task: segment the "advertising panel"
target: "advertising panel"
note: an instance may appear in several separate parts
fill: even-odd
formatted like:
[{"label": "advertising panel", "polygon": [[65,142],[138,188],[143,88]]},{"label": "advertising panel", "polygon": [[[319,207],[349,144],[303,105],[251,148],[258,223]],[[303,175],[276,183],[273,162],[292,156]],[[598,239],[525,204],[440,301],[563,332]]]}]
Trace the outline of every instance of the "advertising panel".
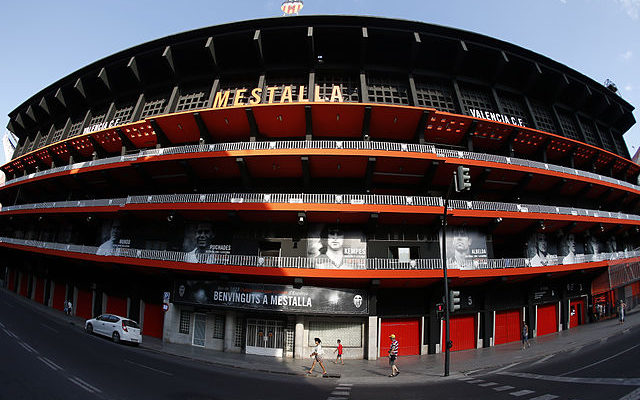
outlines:
[{"label": "advertising panel", "polygon": [[464,227],[455,227],[451,228],[447,228],[446,237],[447,267],[458,269],[473,269],[486,267],[487,263],[487,243],[485,234],[475,229]]},{"label": "advertising panel", "polygon": [[575,235],[572,233],[560,236],[559,244],[558,259],[559,263],[564,264],[572,264],[581,262],[584,258],[584,248],[583,243],[577,241]]},{"label": "advertising panel", "polygon": [[212,281],[176,281],[174,288],[174,303],[183,304],[217,306],[249,310],[294,313],[319,314],[368,315],[368,296],[366,291],[354,289],[342,289],[311,287],[294,288],[293,286],[261,284],[235,283]]},{"label": "advertising panel", "polygon": [[231,255],[231,240],[225,232],[215,228],[211,222],[202,221],[200,222],[194,222],[186,224],[184,232],[183,249],[186,254],[185,261],[196,263],[202,263],[206,261],[208,255]]},{"label": "advertising panel", "polygon": [[105,221],[102,227],[101,233],[102,241],[96,252],[97,255],[108,255],[113,254],[114,250],[120,248],[129,248],[131,244],[130,236],[120,219],[115,219],[110,221]]},{"label": "advertising panel", "polygon": [[542,232],[533,232],[530,236],[527,243],[527,257],[529,260],[529,264],[533,267],[552,265],[558,265],[558,258],[555,243],[549,241],[547,235]]},{"label": "advertising panel", "polygon": [[313,266],[318,269],[362,269],[366,268],[366,240],[362,231],[354,229],[345,228],[330,224],[312,224],[309,228],[309,232],[307,244],[307,257],[314,260]]}]

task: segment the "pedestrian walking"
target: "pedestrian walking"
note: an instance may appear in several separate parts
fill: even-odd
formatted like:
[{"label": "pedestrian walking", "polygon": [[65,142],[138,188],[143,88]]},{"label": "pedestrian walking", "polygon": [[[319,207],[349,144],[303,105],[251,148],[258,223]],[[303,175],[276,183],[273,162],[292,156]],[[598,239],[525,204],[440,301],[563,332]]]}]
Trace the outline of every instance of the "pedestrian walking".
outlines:
[{"label": "pedestrian walking", "polygon": [[523,321],[522,328],[522,350],[526,350],[524,349],[530,347],[530,344],[528,339],[529,333],[529,331],[527,323]]},{"label": "pedestrian walking", "polygon": [[63,305],[63,311],[67,316],[68,314],[68,300],[65,299]]},{"label": "pedestrian walking", "polygon": [[391,373],[388,377],[394,377],[398,375],[399,371],[397,366],[396,361],[398,354],[399,343],[396,339],[395,333],[390,335],[391,343],[389,353],[389,364],[391,367]]},{"label": "pedestrian walking", "polygon": [[626,305],[623,300],[620,300],[619,302],[618,313],[619,323],[622,324],[624,323]]},{"label": "pedestrian walking", "polygon": [[324,375],[328,374],[323,364],[323,356],[324,352],[321,345],[321,339],[316,337],[315,339],[314,337],[315,345],[316,345],[313,352],[310,355],[310,357],[314,357],[314,360],[310,369],[308,372],[308,375],[312,373],[316,363],[319,363],[323,371],[323,375]]},{"label": "pedestrian walking", "polygon": [[337,351],[336,361],[335,359],[334,364],[337,364],[339,360],[343,366],[344,365],[343,358],[342,360],[343,351],[343,347],[339,338],[337,341],[337,347],[334,351],[335,354]]},{"label": "pedestrian walking", "polygon": [[67,315],[71,315],[72,313],[72,303],[70,299],[69,301],[68,299],[66,308],[67,310]]}]

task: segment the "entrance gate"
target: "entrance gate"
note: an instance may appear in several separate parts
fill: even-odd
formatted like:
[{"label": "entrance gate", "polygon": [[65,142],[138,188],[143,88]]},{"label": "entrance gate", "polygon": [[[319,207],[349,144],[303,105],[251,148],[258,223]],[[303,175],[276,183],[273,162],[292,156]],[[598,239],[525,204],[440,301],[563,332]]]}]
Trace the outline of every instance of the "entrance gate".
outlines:
[{"label": "entrance gate", "polygon": [[197,313],[194,316],[194,326],[192,344],[195,346],[199,346],[204,347],[206,339],[206,315]]},{"label": "entrance gate", "polygon": [[284,334],[285,326],[283,321],[258,319],[247,319],[246,344],[246,353],[251,354],[264,355],[268,356],[283,357],[284,341]]}]

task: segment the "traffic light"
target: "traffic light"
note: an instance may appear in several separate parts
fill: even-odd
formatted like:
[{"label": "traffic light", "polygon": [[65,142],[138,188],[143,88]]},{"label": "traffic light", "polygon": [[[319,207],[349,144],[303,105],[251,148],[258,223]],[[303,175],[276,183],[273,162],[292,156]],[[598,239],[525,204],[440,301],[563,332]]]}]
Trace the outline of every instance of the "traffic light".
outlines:
[{"label": "traffic light", "polygon": [[460,309],[460,291],[453,290],[449,290],[449,311],[452,313]]},{"label": "traffic light", "polygon": [[468,167],[462,166],[457,166],[456,185],[456,191],[460,192],[463,191],[470,190],[471,184],[470,171]]}]

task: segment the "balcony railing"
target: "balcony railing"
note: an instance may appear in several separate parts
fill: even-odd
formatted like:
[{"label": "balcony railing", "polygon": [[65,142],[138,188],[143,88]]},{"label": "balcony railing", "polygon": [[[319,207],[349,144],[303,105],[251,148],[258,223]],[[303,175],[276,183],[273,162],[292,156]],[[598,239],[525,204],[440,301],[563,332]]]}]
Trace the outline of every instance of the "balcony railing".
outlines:
[{"label": "balcony railing", "polygon": [[125,155],[67,165],[29,174],[9,180],[5,184],[11,184],[38,177],[69,170],[123,162],[133,162],[145,157],[208,152],[221,152],[251,150],[302,149],[338,149],[361,150],[396,151],[433,154],[440,157],[455,158],[474,160],[529,167],[547,171],[553,171],[592,179],[622,186],[634,190],[640,190],[640,186],[621,180],[581,170],[545,163],[512,157],[489,154],[436,148],[432,145],[426,145],[399,143],[360,141],[341,141],[319,140],[317,141],[280,141],[258,142],[243,142],[189,145],[155,149],[143,150],[136,154]]},{"label": "balcony railing", "polygon": [[[22,210],[56,208],[73,208],[117,206],[122,207],[133,204],[164,204],[197,203],[203,204],[228,203],[297,204],[340,204],[363,205],[434,207],[443,207],[444,203],[441,197],[385,195],[343,194],[302,194],[266,193],[219,193],[215,194],[178,194],[130,196],[123,198],[71,201],[37,203],[3,207],[0,213]],[[640,221],[640,216],[634,214],[567,207],[527,204],[458,200],[450,200],[450,209],[457,210],[465,210],[552,214],[614,219],[630,221]]]},{"label": "balcony railing", "polygon": [[[140,259],[215,265],[274,268],[328,269],[325,262],[316,258],[294,257],[269,257],[246,255],[204,254],[194,257],[191,253],[160,250],[152,250],[128,248],[115,248],[100,256],[106,259],[112,257],[122,257]],[[415,259],[404,262],[396,259],[363,258],[346,260],[346,264],[340,269],[355,270],[435,270],[443,268],[441,259]],[[97,255],[98,247],[31,240],[0,237],[0,243],[83,254]],[[448,265],[448,269],[473,270],[519,268],[531,268],[533,273],[537,267],[532,267],[528,259],[523,258],[513,259],[490,259],[482,261],[470,261],[461,266],[452,266]],[[583,263],[618,260],[640,257],[640,251],[627,251],[625,252],[592,254],[588,255],[576,255],[576,263]]]}]

